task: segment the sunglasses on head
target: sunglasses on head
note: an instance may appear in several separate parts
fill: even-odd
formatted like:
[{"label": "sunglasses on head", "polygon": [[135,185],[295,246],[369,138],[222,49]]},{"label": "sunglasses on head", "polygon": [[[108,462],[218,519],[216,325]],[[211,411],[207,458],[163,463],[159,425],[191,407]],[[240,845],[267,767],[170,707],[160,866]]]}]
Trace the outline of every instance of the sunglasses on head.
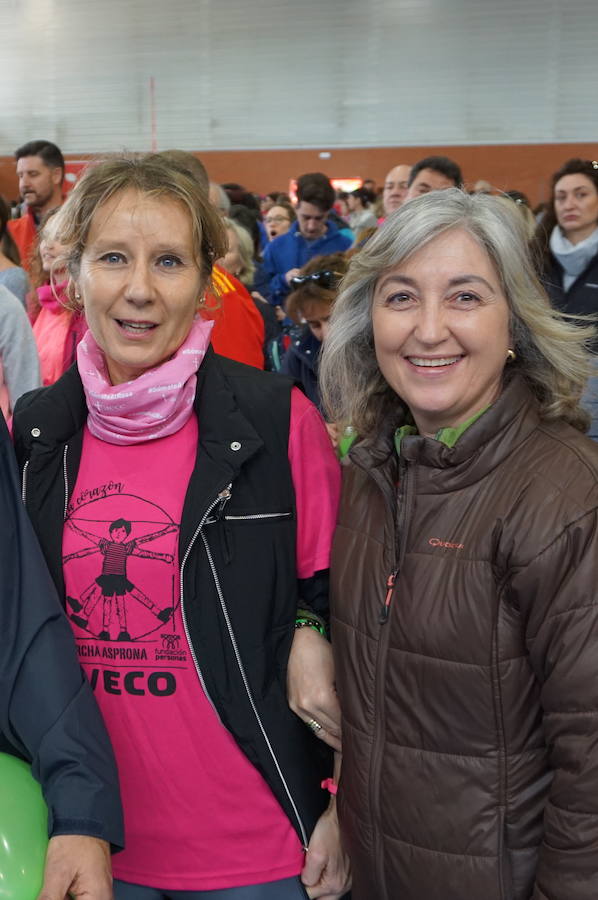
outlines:
[{"label": "sunglasses on head", "polygon": [[336,287],[343,276],[343,273],[327,270],[323,270],[309,274],[294,276],[291,280],[291,285],[299,286],[310,282],[314,282],[325,289]]}]

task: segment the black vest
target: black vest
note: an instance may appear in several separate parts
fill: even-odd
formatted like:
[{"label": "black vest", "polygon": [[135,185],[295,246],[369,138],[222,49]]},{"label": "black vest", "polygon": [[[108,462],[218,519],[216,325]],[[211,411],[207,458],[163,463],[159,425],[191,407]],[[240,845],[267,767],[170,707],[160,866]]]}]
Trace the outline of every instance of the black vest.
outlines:
[{"label": "black vest", "polygon": [[[185,498],[179,541],[184,614],[201,681],[225,727],[229,729],[248,758],[262,773],[305,844],[328,800],[318,784],[331,770],[330,754],[289,709],[286,697],[286,669],[298,599],[295,558],[296,521],[293,485],[288,457],[291,382],[281,376],[267,374],[220,357],[209,350],[199,371],[195,407],[200,428],[196,463]],[[14,417],[15,445],[23,475],[25,501],[56,585],[64,598],[61,558],[63,511],[76,482],[87,410],[78,372],[74,366],[53,387],[30,393],[17,404]]]}]

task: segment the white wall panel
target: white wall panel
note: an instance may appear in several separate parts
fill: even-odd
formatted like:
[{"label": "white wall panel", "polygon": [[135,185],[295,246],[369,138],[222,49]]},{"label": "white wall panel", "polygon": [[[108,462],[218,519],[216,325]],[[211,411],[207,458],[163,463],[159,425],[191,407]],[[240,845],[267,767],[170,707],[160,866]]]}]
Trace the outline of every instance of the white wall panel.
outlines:
[{"label": "white wall panel", "polygon": [[0,0],[2,77],[0,81],[0,154],[7,154],[25,140],[44,136],[71,153],[151,149],[153,131],[150,80],[154,78],[157,146],[196,149],[369,146],[596,140],[597,119],[595,98],[598,21],[597,0],[252,0],[11,0]]}]

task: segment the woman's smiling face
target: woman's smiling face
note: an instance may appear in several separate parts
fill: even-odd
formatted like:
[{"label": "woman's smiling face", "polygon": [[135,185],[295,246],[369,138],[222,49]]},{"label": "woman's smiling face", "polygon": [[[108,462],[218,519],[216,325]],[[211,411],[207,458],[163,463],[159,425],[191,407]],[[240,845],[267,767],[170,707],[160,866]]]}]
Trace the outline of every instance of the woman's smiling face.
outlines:
[{"label": "woman's smiling face", "polygon": [[474,237],[463,229],[453,229],[434,239],[404,261],[383,274],[376,285],[372,310],[372,319],[376,357],[383,377],[409,408],[420,433],[434,436],[440,428],[459,425],[494,401],[500,392],[503,371],[510,342],[509,329],[509,307],[492,260]]},{"label": "woman's smiling face", "polygon": [[94,214],[82,258],[76,287],[81,295],[89,328],[105,356],[109,375],[113,385],[129,381],[171,357],[189,334],[202,294],[203,278],[195,255],[191,217],[182,204],[169,197],[155,197],[127,189],[112,197],[98,208]]}]

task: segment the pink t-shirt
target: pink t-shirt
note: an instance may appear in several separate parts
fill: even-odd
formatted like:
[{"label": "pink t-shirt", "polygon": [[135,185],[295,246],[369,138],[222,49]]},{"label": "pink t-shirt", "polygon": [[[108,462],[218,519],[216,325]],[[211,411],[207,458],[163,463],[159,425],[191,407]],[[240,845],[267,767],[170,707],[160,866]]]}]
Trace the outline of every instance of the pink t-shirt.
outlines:
[{"label": "pink t-shirt", "polygon": [[[180,890],[214,890],[297,876],[303,865],[303,852],[297,835],[262,776],[247,759],[219,719],[202,690],[186,638],[179,598],[178,535],[186,487],[194,465],[198,430],[195,416],[175,435],[130,447],[104,443],[85,430],[81,464],[66,518],[63,540],[63,563],[69,612],[81,660],[106,721],[118,762],[125,815],[126,849],[113,859],[115,878],[163,889]],[[327,567],[340,487],[338,465],[319,413],[296,389],[292,396],[289,454],[296,493],[298,528],[297,559],[300,578]]]}]

